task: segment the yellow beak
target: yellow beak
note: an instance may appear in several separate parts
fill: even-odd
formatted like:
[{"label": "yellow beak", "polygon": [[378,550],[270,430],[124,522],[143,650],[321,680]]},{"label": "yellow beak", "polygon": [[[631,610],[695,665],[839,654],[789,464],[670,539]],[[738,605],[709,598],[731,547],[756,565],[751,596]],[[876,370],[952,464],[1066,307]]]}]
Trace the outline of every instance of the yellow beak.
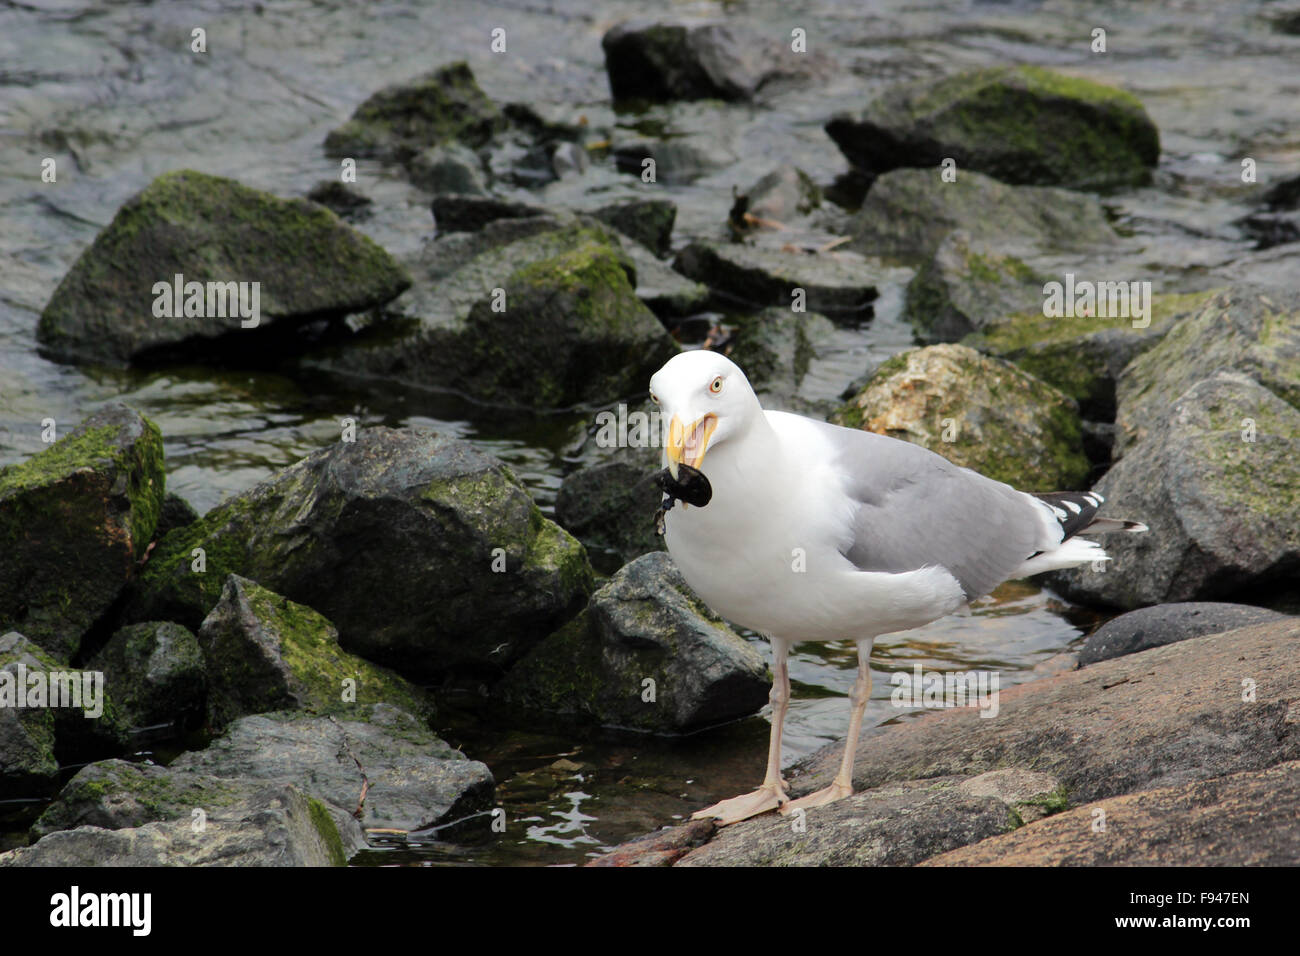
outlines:
[{"label": "yellow beak", "polygon": [[705,455],[709,441],[717,425],[717,415],[710,413],[685,427],[678,416],[674,415],[670,422],[666,448],[669,470],[675,480],[678,476],[681,463],[697,470]]}]

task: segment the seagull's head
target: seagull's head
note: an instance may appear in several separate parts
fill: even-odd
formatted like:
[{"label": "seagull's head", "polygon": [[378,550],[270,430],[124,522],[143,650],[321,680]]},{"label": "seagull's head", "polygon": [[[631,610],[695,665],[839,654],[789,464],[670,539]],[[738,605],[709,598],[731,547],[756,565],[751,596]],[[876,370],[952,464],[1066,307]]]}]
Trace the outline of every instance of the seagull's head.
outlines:
[{"label": "seagull's head", "polygon": [[699,469],[707,451],[745,432],[763,411],[743,371],[723,355],[714,352],[699,350],[681,353],[670,360],[650,380],[650,396],[668,423],[665,438],[665,463],[675,479],[682,464]]}]

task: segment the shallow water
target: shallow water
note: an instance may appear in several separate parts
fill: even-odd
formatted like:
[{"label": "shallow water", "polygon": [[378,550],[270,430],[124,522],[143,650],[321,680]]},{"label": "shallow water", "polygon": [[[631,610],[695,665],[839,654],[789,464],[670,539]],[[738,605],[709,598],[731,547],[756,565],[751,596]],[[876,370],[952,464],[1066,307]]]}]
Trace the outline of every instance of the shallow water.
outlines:
[{"label": "shallow water", "polygon": [[[82,0],[40,0],[0,11],[0,465],[37,453],[42,418],[70,427],[108,399],[130,402],[156,421],[165,435],[169,486],[202,512],[337,437],[340,418],[395,426],[421,424],[473,441],[511,463],[547,513],[592,412],[501,417],[449,395],[361,393],[269,372],[182,366],[143,371],[68,367],[46,361],[34,349],[35,319],[65,271],[124,200],[165,170],[192,167],[286,195],[300,195],[338,170],[320,149],[324,135],[375,89],[456,58],[468,58],[483,88],[498,101],[528,101],[556,119],[586,119],[594,137],[661,128],[731,158],[727,166],[688,185],[654,187],[679,205],[675,242],[721,234],[733,186],[745,187],[779,162],[794,162],[826,185],[846,170],[821,125],[832,112],[862,105],[894,81],[1002,62],[1040,62],[1122,85],[1140,95],[1161,131],[1164,152],[1153,185],[1105,200],[1130,239],[1099,260],[1069,262],[1073,269],[1121,268],[1166,290],[1189,291],[1235,277],[1287,275],[1295,255],[1260,257],[1232,225],[1262,188],[1241,183],[1240,160],[1255,158],[1260,184],[1300,168],[1300,39],[1270,32],[1266,2],[1249,3],[889,2],[868,5],[829,0],[802,5],[797,25],[807,28],[811,50],[834,62],[827,83],[766,93],[759,105],[682,104],[623,114],[610,108],[599,41],[606,28],[639,9],[632,3],[338,2],[103,4]],[[763,768],[767,726],[762,716],[679,740],[578,732],[533,736],[494,728],[474,708],[452,701],[443,735],[493,767],[511,823],[505,836],[466,846],[434,841],[416,852],[376,851],[358,862],[575,863],[604,847],[754,785]],[[1076,642],[1096,617],[1065,605],[1045,590],[1008,584],[971,613],[879,642],[868,725],[905,717],[889,703],[888,672],[920,663],[934,669],[995,668],[1004,687],[1031,676],[1033,665]],[[787,729],[787,762],[842,734],[855,664],[852,647],[807,645],[791,661],[796,697]],[[814,364],[799,396],[826,402],[885,357],[911,343],[899,315],[902,285],[883,287],[873,323],[839,331],[832,349]],[[392,169],[362,161],[358,187],[374,200],[374,216],[359,227],[398,255],[432,237],[428,200]],[[581,209],[646,193],[637,179],[618,174],[608,158],[583,175],[517,198]],[[729,16],[755,30],[784,38],[793,24],[785,3],[673,3],[675,16]],[[1093,26],[1108,28],[1110,52],[1100,57],[1087,49]],[[188,53],[190,31],[200,25],[208,31],[208,55]],[[507,28],[508,54],[492,55],[487,38],[496,25]],[[58,184],[40,183],[39,160],[58,160]]]}]

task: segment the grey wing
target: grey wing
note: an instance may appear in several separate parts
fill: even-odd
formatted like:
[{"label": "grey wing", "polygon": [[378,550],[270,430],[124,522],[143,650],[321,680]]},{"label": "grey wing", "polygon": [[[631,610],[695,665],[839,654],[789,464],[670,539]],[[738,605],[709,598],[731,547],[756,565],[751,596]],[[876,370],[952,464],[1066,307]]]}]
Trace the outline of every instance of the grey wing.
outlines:
[{"label": "grey wing", "polygon": [[1058,545],[1037,504],[1028,496],[1007,485],[958,466],[920,446],[858,430],[826,426],[835,430],[833,440],[840,449],[839,464],[850,477],[846,488],[856,504],[853,542],[844,555],[861,570],[899,572],[940,564],[958,579],[968,600],[986,594],[1013,574],[1035,553]]}]

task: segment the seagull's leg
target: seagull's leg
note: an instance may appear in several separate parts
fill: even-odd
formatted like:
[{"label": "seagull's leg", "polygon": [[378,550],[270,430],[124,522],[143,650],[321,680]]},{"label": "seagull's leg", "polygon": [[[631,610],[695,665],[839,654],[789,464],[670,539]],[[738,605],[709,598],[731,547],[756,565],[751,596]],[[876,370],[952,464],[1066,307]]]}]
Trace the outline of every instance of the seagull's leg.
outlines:
[{"label": "seagull's leg", "polygon": [[786,815],[798,809],[807,809],[825,805],[853,794],[852,776],[854,760],[864,712],[871,691],[870,656],[875,638],[869,638],[858,641],[858,673],[851,696],[851,714],[844,752],[839,771],[830,786],[798,799],[787,803],[780,810]]},{"label": "seagull's leg", "polygon": [[780,770],[783,729],[790,698],[788,663],[789,642],[772,638],[774,680],[770,696],[772,715],[767,769],[762,785],[751,793],[723,801],[693,814],[691,819],[717,818],[719,825],[734,823],[780,807],[788,800]]}]

